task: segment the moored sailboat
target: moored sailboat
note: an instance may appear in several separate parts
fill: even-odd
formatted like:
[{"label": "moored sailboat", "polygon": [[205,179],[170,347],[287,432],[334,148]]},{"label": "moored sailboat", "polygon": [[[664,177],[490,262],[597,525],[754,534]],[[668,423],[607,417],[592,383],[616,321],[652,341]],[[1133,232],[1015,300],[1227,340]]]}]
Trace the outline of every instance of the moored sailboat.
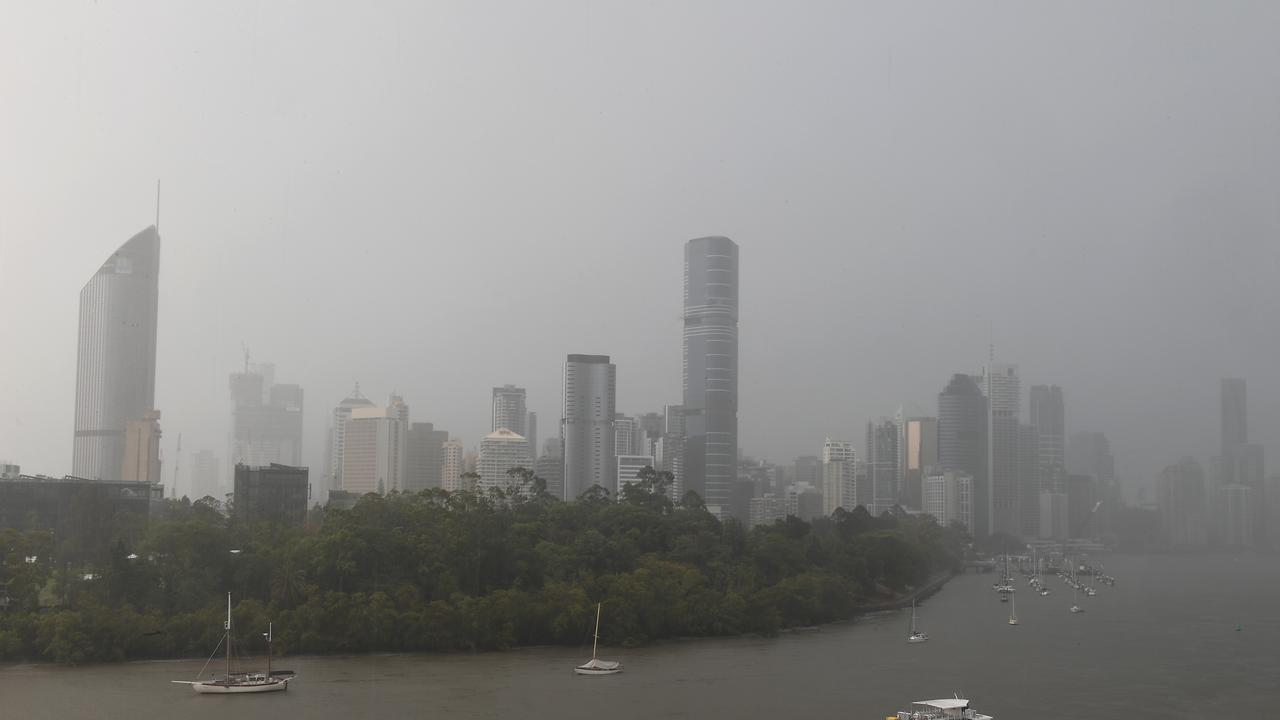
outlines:
[{"label": "moored sailboat", "polygon": [[909,635],[907,639],[907,643],[921,643],[926,641],[930,638],[927,633],[918,629],[917,624],[916,605],[913,598],[912,605],[911,625]]},{"label": "moored sailboat", "polygon": [[598,603],[595,630],[593,637],[593,652],[591,660],[573,669],[575,673],[581,675],[607,675],[621,672],[621,663],[617,661],[604,661],[597,658],[600,618],[602,603]]},{"label": "moored sailboat", "polygon": [[268,644],[267,667],[266,672],[232,672],[232,640],[231,593],[227,594],[227,616],[224,626],[225,632],[223,639],[226,645],[226,655],[227,669],[225,676],[204,681],[170,681],[177,684],[188,684],[196,693],[207,694],[255,693],[287,690],[288,684],[296,674],[292,671],[273,671],[271,667],[271,651],[273,636],[271,624],[263,635]]}]

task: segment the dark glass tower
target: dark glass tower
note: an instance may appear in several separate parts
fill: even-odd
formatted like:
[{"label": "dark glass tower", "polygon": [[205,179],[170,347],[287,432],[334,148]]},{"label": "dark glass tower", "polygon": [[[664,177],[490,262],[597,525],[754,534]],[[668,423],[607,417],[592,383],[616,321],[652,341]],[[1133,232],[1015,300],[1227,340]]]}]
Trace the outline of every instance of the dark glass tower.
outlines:
[{"label": "dark glass tower", "polygon": [[116,250],[87,282],[80,294],[76,397],[73,450],[73,475],[89,479],[115,480],[121,478],[127,421],[142,419],[154,406],[159,257],[160,239],[155,225],[142,231]]},{"label": "dark glass tower", "polygon": [[944,469],[969,473],[973,479],[974,536],[979,537],[988,534],[990,511],[990,485],[987,470],[987,400],[971,375],[957,373],[938,397],[938,463]]},{"label": "dark glass tower", "polygon": [[711,512],[723,518],[729,514],[731,492],[737,477],[738,335],[738,246],[726,237],[704,237],[686,242],[684,271],[683,394],[686,439],[680,487],[698,492]]}]

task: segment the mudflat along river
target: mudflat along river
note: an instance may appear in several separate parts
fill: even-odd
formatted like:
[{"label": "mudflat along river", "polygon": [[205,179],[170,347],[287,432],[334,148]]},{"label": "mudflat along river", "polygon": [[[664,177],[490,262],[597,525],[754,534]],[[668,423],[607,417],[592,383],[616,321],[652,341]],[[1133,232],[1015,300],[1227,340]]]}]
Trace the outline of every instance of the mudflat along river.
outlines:
[{"label": "mudflat along river", "polygon": [[1079,601],[1086,612],[1071,614],[1072,589],[1053,577],[1047,581],[1052,594],[1042,597],[1016,579],[1018,626],[1008,626],[1009,607],[992,590],[993,575],[960,575],[918,606],[919,624],[932,638],[924,644],[906,643],[910,610],[872,614],[850,622],[768,638],[708,639],[661,643],[641,648],[602,648],[601,657],[623,661],[624,673],[603,677],[578,677],[570,669],[590,657],[590,648],[532,648],[499,653],[441,655],[305,656],[280,659],[276,665],[299,672],[288,692],[234,696],[201,696],[169,680],[193,680],[205,659],[70,667],[41,665],[0,666],[0,719],[97,718],[108,720],[239,718],[330,720],[361,718],[538,718],[607,720],[677,718],[812,718],[879,720],[916,700],[963,694],[975,708],[1000,720],[1280,717],[1280,557],[1220,556],[1105,556],[1098,558],[1119,582]]}]

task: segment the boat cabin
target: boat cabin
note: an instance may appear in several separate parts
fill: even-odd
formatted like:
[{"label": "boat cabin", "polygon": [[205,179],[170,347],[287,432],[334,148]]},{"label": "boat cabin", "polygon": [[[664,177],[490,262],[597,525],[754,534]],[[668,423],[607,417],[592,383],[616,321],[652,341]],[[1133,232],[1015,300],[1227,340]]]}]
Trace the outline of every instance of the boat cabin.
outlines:
[{"label": "boat cabin", "polygon": [[969,708],[969,703],[967,699],[954,698],[912,702],[910,711],[899,711],[896,720],[995,720],[990,716],[979,713]]}]

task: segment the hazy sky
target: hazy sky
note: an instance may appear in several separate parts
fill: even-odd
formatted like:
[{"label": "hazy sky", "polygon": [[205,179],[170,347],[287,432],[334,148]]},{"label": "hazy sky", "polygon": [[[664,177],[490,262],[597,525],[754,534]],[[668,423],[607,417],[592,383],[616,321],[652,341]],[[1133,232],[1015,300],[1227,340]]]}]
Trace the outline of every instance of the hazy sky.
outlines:
[{"label": "hazy sky", "polygon": [[999,360],[1019,363],[1025,390],[1038,382],[1063,385],[1069,431],[1106,431],[1130,491],[1185,453],[1207,460],[1218,444],[1218,377],[1248,378],[1251,440],[1264,443],[1280,469],[1280,284],[1280,2],[927,3],[701,2],[100,2],[3,3],[0,19],[0,454],[29,472],[59,475],[71,470],[78,292],[108,254],[155,219],[155,179],[162,178],[158,397],[169,479],[179,432],[187,467],[192,450],[212,448],[227,462],[228,374],[241,364],[241,343],[306,390],[305,458],[319,474],[328,415],[356,381],[378,403],[398,389],[416,420],[432,421],[474,446],[488,427],[491,386],[524,384],[544,438],[555,432],[564,355],[609,353],[618,365],[618,409],[633,414],[680,402],[682,243],[693,236],[725,234],[741,245],[740,446],[777,462],[817,452],[825,435],[862,442],[865,422],[904,405],[910,414],[936,414],[936,396],[953,372],[977,370],[994,339]]}]

